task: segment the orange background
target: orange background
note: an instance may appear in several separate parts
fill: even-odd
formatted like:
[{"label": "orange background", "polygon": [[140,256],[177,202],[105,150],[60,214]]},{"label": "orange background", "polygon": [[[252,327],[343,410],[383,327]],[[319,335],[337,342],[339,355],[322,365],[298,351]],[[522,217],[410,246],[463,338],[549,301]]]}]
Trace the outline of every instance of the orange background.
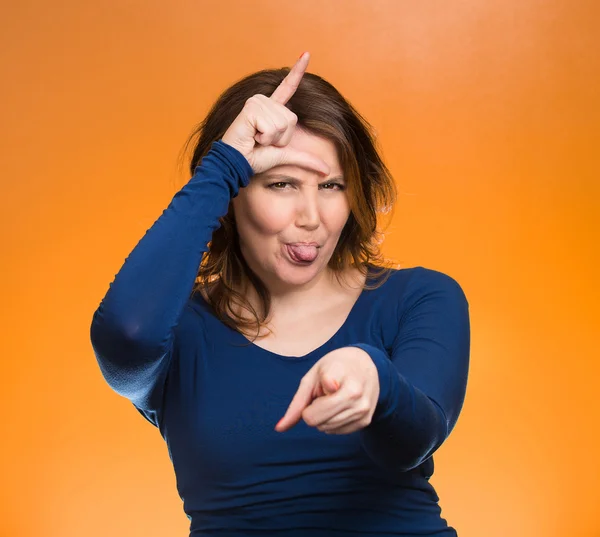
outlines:
[{"label": "orange background", "polygon": [[400,196],[384,252],[406,266],[422,265],[449,273],[462,284],[470,303],[472,328],[471,371],[465,407],[454,431],[436,455],[435,485],[445,517],[463,537],[600,537],[600,495],[598,362],[600,183],[600,3],[590,0],[371,1],[330,0],[205,2],[30,0],[3,4],[0,38],[2,133],[2,326],[4,331],[1,382],[3,424],[0,535],[8,537],[183,536],[189,531],[165,445],[159,434],[127,401],[112,392],[101,376],[88,338],[92,315],[123,261],[188,177],[177,169],[177,156],[187,135],[223,89],[251,71],[292,64],[304,49],[313,54],[309,69],[331,81],[376,127],[385,158],[399,184]]}]

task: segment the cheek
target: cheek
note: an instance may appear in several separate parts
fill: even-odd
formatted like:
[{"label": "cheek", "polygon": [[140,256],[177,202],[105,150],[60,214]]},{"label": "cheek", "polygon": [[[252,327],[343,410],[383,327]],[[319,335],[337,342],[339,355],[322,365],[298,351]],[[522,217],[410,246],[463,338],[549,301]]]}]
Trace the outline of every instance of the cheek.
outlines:
[{"label": "cheek", "polygon": [[340,235],[351,213],[350,206],[346,199],[343,200],[340,200],[336,203],[331,205],[325,216],[328,229],[329,227],[330,232]]},{"label": "cheek", "polygon": [[259,196],[253,197],[249,196],[235,209],[240,216],[238,220],[239,224],[248,231],[254,234],[269,235],[274,235],[279,233],[287,227],[293,218],[292,212],[286,203],[279,201],[273,204],[273,200],[265,196]]}]

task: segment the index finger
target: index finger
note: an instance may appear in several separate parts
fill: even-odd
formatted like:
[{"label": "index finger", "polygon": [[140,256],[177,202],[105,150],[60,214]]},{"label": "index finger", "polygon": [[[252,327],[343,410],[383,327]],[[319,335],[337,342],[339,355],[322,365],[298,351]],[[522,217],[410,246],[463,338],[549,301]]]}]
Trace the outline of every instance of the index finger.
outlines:
[{"label": "index finger", "polygon": [[275,430],[279,432],[283,432],[291,428],[297,424],[302,417],[302,414],[305,408],[311,403],[312,397],[311,390],[300,388],[294,396],[284,415],[275,426]]},{"label": "index finger", "polygon": [[297,89],[308,65],[310,58],[310,53],[304,52],[293,67],[273,93],[270,98],[279,103],[285,105],[293,95]]},{"label": "index finger", "polygon": [[284,415],[275,426],[275,430],[279,432],[284,432],[297,424],[302,418],[302,414],[304,410],[312,401],[314,397],[314,392],[313,387],[315,379],[315,374],[311,369],[301,381],[300,385],[286,411]]}]

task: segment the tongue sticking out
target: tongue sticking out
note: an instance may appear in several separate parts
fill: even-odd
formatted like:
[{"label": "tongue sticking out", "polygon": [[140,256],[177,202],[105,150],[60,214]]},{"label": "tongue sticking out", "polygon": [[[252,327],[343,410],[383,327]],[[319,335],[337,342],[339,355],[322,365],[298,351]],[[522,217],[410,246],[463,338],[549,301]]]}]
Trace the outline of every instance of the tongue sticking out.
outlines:
[{"label": "tongue sticking out", "polygon": [[317,246],[301,245],[288,245],[288,249],[292,258],[297,261],[312,262],[317,256]]}]

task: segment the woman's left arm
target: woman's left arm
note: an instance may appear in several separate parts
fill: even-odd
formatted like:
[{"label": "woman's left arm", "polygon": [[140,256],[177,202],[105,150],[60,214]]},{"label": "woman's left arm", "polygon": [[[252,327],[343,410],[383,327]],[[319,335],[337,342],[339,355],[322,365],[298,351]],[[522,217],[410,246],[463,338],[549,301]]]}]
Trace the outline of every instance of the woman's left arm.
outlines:
[{"label": "woman's left arm", "polygon": [[359,431],[364,449],[375,462],[389,470],[406,471],[417,467],[436,451],[454,428],[465,399],[470,353],[470,333],[469,304],[461,287],[453,278],[441,272],[420,268],[415,270],[406,298],[408,302],[398,322],[399,328],[393,343],[391,356],[372,345],[359,343],[350,346],[362,349],[371,357],[377,369],[380,387],[379,399],[370,424]]}]

